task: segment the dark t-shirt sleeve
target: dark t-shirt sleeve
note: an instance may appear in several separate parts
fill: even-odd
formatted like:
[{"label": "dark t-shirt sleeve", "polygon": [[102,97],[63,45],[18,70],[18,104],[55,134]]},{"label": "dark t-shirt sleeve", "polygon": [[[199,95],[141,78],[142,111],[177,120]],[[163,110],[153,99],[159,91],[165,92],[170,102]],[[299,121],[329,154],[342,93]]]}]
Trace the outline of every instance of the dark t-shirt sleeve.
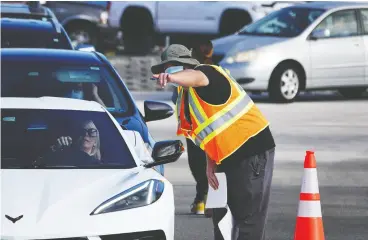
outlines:
[{"label": "dark t-shirt sleeve", "polygon": [[196,87],[195,89],[200,98],[209,103],[212,104],[216,105],[223,104],[227,101],[230,96],[231,91],[230,90],[230,85],[227,79],[213,67],[207,65],[203,65],[196,68],[196,70],[198,70],[202,72],[206,75],[209,80],[209,85],[202,87]]}]

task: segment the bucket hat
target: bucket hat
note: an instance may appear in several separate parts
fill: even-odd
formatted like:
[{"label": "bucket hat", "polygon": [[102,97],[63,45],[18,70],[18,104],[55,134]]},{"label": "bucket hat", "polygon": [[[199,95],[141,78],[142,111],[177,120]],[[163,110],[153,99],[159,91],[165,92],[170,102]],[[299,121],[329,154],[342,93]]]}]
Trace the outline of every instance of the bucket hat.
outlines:
[{"label": "bucket hat", "polygon": [[166,63],[183,64],[189,65],[194,67],[195,66],[200,65],[199,61],[193,58],[190,50],[184,46],[179,44],[171,44],[161,55],[161,63],[158,64],[151,67],[151,70],[153,74],[158,74],[164,72],[164,66]]}]

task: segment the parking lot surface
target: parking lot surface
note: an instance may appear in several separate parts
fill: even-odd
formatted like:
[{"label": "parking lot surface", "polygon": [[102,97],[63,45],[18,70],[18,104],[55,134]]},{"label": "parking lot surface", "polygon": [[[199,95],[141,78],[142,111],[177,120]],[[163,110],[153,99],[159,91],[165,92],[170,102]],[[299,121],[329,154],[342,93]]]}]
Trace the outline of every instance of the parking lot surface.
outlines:
[{"label": "parking lot surface", "polygon": [[[268,103],[266,99],[255,97],[257,104],[271,122],[271,128],[277,145],[276,150],[275,166],[267,232],[267,240],[284,240],[293,238],[303,171],[303,164],[306,150],[314,150],[317,162],[317,168],[322,208],[322,214],[326,239],[331,240],[364,240],[368,238],[368,180],[366,176],[368,171],[368,99],[354,100],[344,100],[332,94],[301,97],[297,102],[290,104],[276,104]],[[168,164],[165,170],[165,176],[175,185],[176,223],[175,239],[179,240],[196,239],[213,239],[211,219],[189,214],[189,207],[195,195],[194,181],[188,166],[186,152],[176,163]],[[176,124],[174,116],[168,119],[156,122],[148,123],[154,138],[158,140],[171,139],[179,139],[175,136]],[[138,100],[139,109],[143,109],[143,100]],[[150,97],[147,93],[143,98]]]}]

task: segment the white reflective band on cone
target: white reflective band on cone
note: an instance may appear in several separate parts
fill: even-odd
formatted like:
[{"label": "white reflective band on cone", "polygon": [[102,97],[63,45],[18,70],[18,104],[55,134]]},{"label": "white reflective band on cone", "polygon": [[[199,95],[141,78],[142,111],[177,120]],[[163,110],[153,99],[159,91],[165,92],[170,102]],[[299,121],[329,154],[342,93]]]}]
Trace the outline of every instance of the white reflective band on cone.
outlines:
[{"label": "white reflective band on cone", "polygon": [[298,213],[298,217],[322,217],[320,201],[300,201],[299,204]]},{"label": "white reflective band on cone", "polygon": [[301,193],[319,193],[319,188],[318,184],[317,171],[315,168],[312,168],[308,169],[304,169],[303,181],[302,184]]}]

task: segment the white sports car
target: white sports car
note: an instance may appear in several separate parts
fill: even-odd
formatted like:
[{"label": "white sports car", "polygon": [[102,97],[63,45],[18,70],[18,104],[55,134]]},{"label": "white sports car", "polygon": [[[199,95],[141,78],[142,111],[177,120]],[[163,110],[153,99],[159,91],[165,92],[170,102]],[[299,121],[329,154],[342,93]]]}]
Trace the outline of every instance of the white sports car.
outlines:
[{"label": "white sports car", "polygon": [[130,131],[124,131],[105,108],[95,102],[49,97],[39,98],[1,98],[1,105],[1,183],[1,239],[100,239],[104,240],[117,239],[132,240],[165,239],[174,240],[174,203],[173,188],[170,182],[151,167],[175,161],[179,158],[183,151],[183,144],[179,141],[167,141],[157,142],[150,154],[147,150],[140,135]]}]

